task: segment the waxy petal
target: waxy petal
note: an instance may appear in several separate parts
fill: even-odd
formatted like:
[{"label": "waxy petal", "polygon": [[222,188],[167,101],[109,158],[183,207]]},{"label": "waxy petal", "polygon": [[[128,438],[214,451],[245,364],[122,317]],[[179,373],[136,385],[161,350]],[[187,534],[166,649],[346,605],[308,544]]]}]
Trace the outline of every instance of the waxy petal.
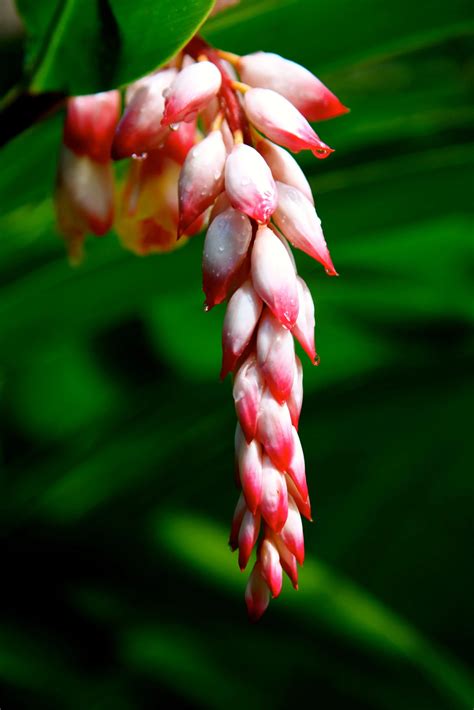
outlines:
[{"label": "waxy petal", "polygon": [[321,222],[311,202],[296,188],[277,182],[278,194],[278,206],[274,215],[275,222],[284,235],[293,245],[321,263],[325,267],[327,275],[337,275],[328,250],[321,226]]},{"label": "waxy petal", "polygon": [[280,555],[275,545],[271,539],[265,538],[262,542],[258,555],[259,560],[261,564],[261,571],[263,579],[265,580],[269,587],[273,598],[277,597],[280,593],[282,588],[282,566],[280,562]]},{"label": "waxy petal", "polygon": [[264,387],[264,380],[257,363],[255,355],[251,354],[239,369],[235,377],[233,389],[233,395],[235,403],[236,412],[238,417],[244,434],[248,442],[255,438],[257,425],[257,419],[262,395]]},{"label": "waxy petal", "polygon": [[260,507],[261,513],[266,523],[277,533],[281,531],[287,519],[288,513],[288,494],[286,480],[285,476],[276,468],[272,461],[268,456],[264,456],[262,469],[263,473],[263,478],[262,495]]},{"label": "waxy petal", "polygon": [[280,533],[281,538],[288,549],[296,558],[298,564],[302,565],[304,561],[304,542],[302,522],[299,510],[290,494],[288,497],[288,511],[286,521]]},{"label": "waxy petal", "polygon": [[236,430],[235,445],[240,481],[247,506],[252,514],[255,514],[260,503],[262,494],[262,454],[260,444],[255,440],[247,442],[239,423]]},{"label": "waxy petal", "polygon": [[305,68],[294,62],[272,53],[258,52],[241,57],[238,67],[242,81],[254,87],[270,89],[283,95],[305,116],[308,121],[319,121],[329,119],[348,112],[348,110],[339,100],[321,81]]},{"label": "waxy petal", "polygon": [[241,493],[238,500],[234,511],[229,539],[229,545],[234,552],[238,546],[238,538],[243,518],[245,514],[248,509],[246,503],[243,493]]},{"label": "waxy petal", "polygon": [[295,371],[293,381],[293,385],[291,393],[287,403],[293,425],[297,431],[303,400],[303,368],[300,359],[295,354]]},{"label": "waxy petal", "polygon": [[260,528],[261,517],[259,512],[255,516],[248,509],[243,516],[238,538],[239,558],[239,566],[242,572],[246,568],[255,544],[257,540]]},{"label": "waxy petal", "polygon": [[296,429],[293,427],[293,454],[292,459],[287,469],[287,473],[294,483],[298,490],[303,500],[306,500],[308,496],[308,489],[305,471],[305,462],[304,455],[301,443]]},{"label": "waxy petal", "polygon": [[119,119],[121,102],[120,93],[116,90],[89,95],[68,98],[66,118],[64,126],[63,143],[78,156],[87,156],[96,162],[105,163],[111,159],[111,147],[116,126]]},{"label": "waxy petal", "polygon": [[294,268],[285,246],[271,229],[262,226],[258,229],[251,255],[251,268],[252,278],[255,289],[259,295],[267,304],[281,324],[290,330],[297,321],[299,307],[297,283]]},{"label": "waxy petal", "polygon": [[255,291],[250,281],[246,281],[233,295],[228,304],[223,326],[222,340],[223,358],[221,373],[221,378],[225,377],[230,371],[234,369],[240,356],[241,356],[252,337],[260,316],[263,304],[260,298]]},{"label": "waxy petal", "polygon": [[182,69],[172,83],[167,92],[163,117],[160,122],[163,127],[185,120],[192,120],[195,116],[218,92],[221,86],[221,74],[218,68],[208,60],[191,64]]},{"label": "waxy petal", "polygon": [[245,592],[245,599],[249,618],[253,623],[259,620],[269,605],[270,599],[270,590],[263,578],[261,574],[261,566],[257,561],[249,578]]},{"label": "waxy petal", "polygon": [[322,141],[301,113],[286,99],[281,95],[271,90],[254,88],[247,91],[244,96],[244,107],[248,120],[268,138],[274,142],[296,153],[302,150],[311,150],[317,158],[326,158],[333,150]]},{"label": "waxy petal", "polygon": [[298,590],[298,575],[297,562],[295,557],[288,549],[281,539],[280,535],[274,534],[272,536],[272,540],[278,551],[280,556],[280,562],[283,569],[290,579],[294,588]]},{"label": "waxy petal", "polygon": [[134,91],[117,128],[112,148],[112,156],[116,160],[136,155],[145,154],[161,146],[169,133],[169,129],[160,125],[164,110],[165,100],[163,94],[168,88],[176,76],[176,69],[166,69],[141,80]]},{"label": "waxy petal", "polygon": [[255,146],[270,167],[274,179],[297,188],[313,203],[314,202],[310,186],[301,168],[293,156],[284,149],[272,142],[263,138],[259,138]]},{"label": "waxy petal", "polygon": [[225,189],[233,207],[244,213],[261,224],[267,223],[275,210],[277,198],[275,183],[268,165],[259,153],[253,148],[244,144],[239,144],[234,147],[226,162],[225,175]]},{"label": "waxy petal", "polygon": [[307,519],[312,523],[311,503],[308,495],[305,499],[302,497],[294,483],[291,478],[287,474],[286,479],[288,494],[292,497],[296,504],[300,513]]},{"label": "waxy petal", "polygon": [[257,343],[257,357],[259,366],[274,397],[281,403],[285,402],[291,394],[295,369],[294,341],[290,331],[283,327],[269,310],[266,308],[258,326]]},{"label": "waxy petal", "polygon": [[183,165],[186,158],[189,152],[198,141],[200,134],[196,126],[196,120],[189,122],[181,122],[175,130],[169,130],[162,151],[169,157],[180,165]]},{"label": "waxy petal", "polygon": [[85,155],[79,156],[62,145],[58,173],[58,182],[56,198],[59,225],[67,234],[74,220],[84,225],[84,230],[88,230],[97,235],[102,235],[109,231],[113,223],[114,212],[113,187],[113,171],[110,163],[99,163]]},{"label": "waxy petal", "polygon": [[257,424],[257,437],[276,467],[281,471],[286,471],[291,462],[294,446],[290,414],[286,404],[281,404],[276,401],[268,388],[262,396]]},{"label": "waxy petal", "polygon": [[200,214],[212,204],[219,193],[224,189],[224,169],[226,158],[226,150],[220,131],[213,131],[202,141],[189,151],[180,174],[178,189],[180,214],[179,223],[179,232],[182,233],[198,218]]},{"label": "waxy petal", "polygon": [[315,327],[314,302],[310,290],[302,278],[298,276],[297,279],[299,303],[299,309],[298,318],[292,332],[294,336],[299,342],[313,363],[317,362],[314,331]]},{"label": "waxy petal", "polygon": [[217,216],[211,223],[207,232],[204,244],[202,268],[203,272],[203,288],[206,298],[206,307],[211,308],[225,299],[236,284],[236,279],[239,275],[246,260],[252,237],[252,226],[248,217],[233,208],[229,208]]}]

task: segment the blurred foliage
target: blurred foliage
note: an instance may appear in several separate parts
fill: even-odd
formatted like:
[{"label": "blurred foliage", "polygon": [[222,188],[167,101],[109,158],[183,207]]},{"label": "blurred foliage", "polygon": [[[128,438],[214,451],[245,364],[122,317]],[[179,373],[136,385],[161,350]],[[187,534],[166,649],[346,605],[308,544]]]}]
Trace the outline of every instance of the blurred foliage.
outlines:
[{"label": "blurred foliage", "polygon": [[[258,626],[247,625],[242,597],[245,581],[225,543],[236,494],[232,484],[234,416],[229,382],[218,382],[222,308],[204,314],[200,286],[201,236],[173,254],[140,259],[120,250],[114,235],[89,241],[87,262],[75,271],[68,266],[55,229],[51,198],[62,117],[41,122],[3,148],[0,166],[0,358],[2,591],[0,645],[0,707],[5,708],[111,708],[125,710],[180,706],[186,708],[282,708],[296,705],[363,710],[443,710],[473,706],[474,694],[468,666],[472,651],[472,489],[473,222],[472,189],[474,184],[472,2],[380,4],[322,0],[246,0],[206,24],[205,34],[214,44],[239,53],[261,49],[278,51],[317,72],[353,111],[317,129],[338,152],[322,163],[301,155],[340,277],[332,280],[312,261],[297,254],[298,266],[316,297],[319,368],[305,367],[305,400],[301,429],[317,522],[306,526],[307,557],[298,594],[287,587]],[[153,67],[170,51],[161,33],[168,3],[160,0],[147,16],[148,3],[135,4],[123,24],[124,45],[137,62],[118,82]],[[71,87],[96,60],[92,53],[68,78]],[[110,1],[111,10],[130,4]],[[143,24],[143,46],[136,38]]]}]

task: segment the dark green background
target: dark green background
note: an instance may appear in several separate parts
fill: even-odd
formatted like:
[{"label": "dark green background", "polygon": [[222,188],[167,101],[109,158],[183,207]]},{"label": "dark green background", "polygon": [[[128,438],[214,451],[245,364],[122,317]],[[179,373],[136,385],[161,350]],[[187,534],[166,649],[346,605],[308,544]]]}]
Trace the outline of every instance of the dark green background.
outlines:
[{"label": "dark green background", "polygon": [[[19,136],[0,151],[0,413],[2,426],[0,512],[0,708],[129,710],[181,706],[185,708],[306,708],[366,710],[444,710],[474,706],[474,683],[467,668],[473,647],[472,590],[473,250],[473,16],[471,2],[307,0],[250,0],[210,21],[203,33],[215,45],[240,53],[262,49],[276,51],[313,69],[352,110],[347,116],[318,126],[318,132],[337,152],[324,162],[301,156],[340,278],[328,279],[320,266],[298,254],[298,266],[316,298],[319,369],[305,363],[305,400],[300,429],[316,521],[305,525],[307,556],[298,593],[287,586],[257,626],[248,625],[242,596],[246,579],[226,546],[228,527],[237,493],[232,482],[234,415],[229,382],[218,382],[223,307],[205,315],[200,287],[201,236],[171,255],[141,259],[121,250],[114,236],[87,240],[87,261],[78,269],[70,269],[55,231],[51,198],[62,116],[52,117]],[[110,44],[110,79],[81,67],[80,84],[93,90],[125,81],[157,64],[140,35],[140,22],[159,23],[160,13],[147,12],[147,3],[105,2],[121,29]],[[64,63],[52,61],[38,73],[47,89],[75,86],[74,73],[63,84]],[[196,26],[210,4],[191,1]],[[77,51],[74,24],[61,42]],[[123,65],[131,48],[136,47],[136,66]],[[15,72],[4,65],[3,87]],[[169,44],[186,41],[188,27]]]}]

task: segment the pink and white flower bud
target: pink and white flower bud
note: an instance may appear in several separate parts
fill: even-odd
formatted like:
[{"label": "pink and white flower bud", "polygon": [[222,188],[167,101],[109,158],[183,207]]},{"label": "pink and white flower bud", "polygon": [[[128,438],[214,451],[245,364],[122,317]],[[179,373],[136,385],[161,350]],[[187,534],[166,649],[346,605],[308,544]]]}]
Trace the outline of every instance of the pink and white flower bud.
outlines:
[{"label": "pink and white flower bud", "polygon": [[239,558],[239,566],[242,572],[246,568],[255,544],[257,540],[260,529],[260,522],[261,518],[260,513],[252,514],[248,509],[243,516],[238,538]]},{"label": "pink and white flower bud", "polygon": [[257,52],[240,58],[238,69],[242,81],[254,87],[259,87],[273,90],[283,95],[310,121],[317,121],[329,119],[348,112],[348,110],[339,100],[321,81],[305,68],[274,53]]},{"label": "pink and white flower bud", "polygon": [[243,353],[251,339],[261,314],[263,304],[253,287],[249,279],[234,293],[228,304],[223,326],[222,343],[223,355],[221,379],[234,369],[239,358]]},{"label": "pink and white flower bud", "polygon": [[287,469],[287,475],[290,477],[297,488],[303,500],[306,500],[308,496],[308,488],[306,479],[304,454],[300,440],[296,429],[293,427],[293,454],[292,459]]},{"label": "pink and white flower bud", "polygon": [[261,571],[263,579],[265,580],[269,587],[273,598],[276,598],[281,593],[283,579],[282,576],[282,566],[280,562],[280,555],[275,545],[271,539],[267,537],[262,541],[258,554],[258,558],[261,564]]},{"label": "pink and white flower bud", "polygon": [[293,156],[284,149],[272,142],[263,138],[259,138],[256,145],[257,149],[269,166],[275,180],[295,187],[301,191],[313,204],[314,202],[310,186],[301,168]]},{"label": "pink and white flower bud", "polygon": [[211,223],[207,232],[204,244],[202,268],[203,272],[203,288],[206,298],[206,304],[209,309],[222,302],[236,285],[246,261],[248,251],[252,237],[252,226],[248,217],[233,208],[229,208],[217,216]]},{"label": "pink and white flower bud", "polygon": [[295,557],[288,549],[281,539],[280,535],[273,535],[272,539],[279,553],[281,566],[291,581],[293,586],[297,590],[298,588],[298,575],[297,562]]},{"label": "pink and white flower bud", "polygon": [[66,117],[64,127],[63,144],[78,156],[87,156],[94,161],[100,163],[107,163],[111,158],[111,147],[116,126],[119,119],[121,102],[120,93],[116,90],[89,95],[68,98]]},{"label": "pink and white flower bud", "polygon": [[312,522],[311,504],[309,496],[303,498],[299,492],[292,479],[287,474],[286,479],[287,487],[289,496],[291,496],[295,502],[297,506],[300,513],[308,520]]},{"label": "pink and white flower bud", "polygon": [[251,270],[253,283],[256,291],[267,304],[281,324],[288,329],[292,329],[297,320],[299,307],[297,282],[294,268],[285,246],[270,228],[263,226],[258,229],[252,251],[251,262]]},{"label": "pink and white flower bud", "polygon": [[188,153],[200,138],[200,133],[197,129],[196,120],[189,122],[183,122],[179,124],[176,130],[170,130],[167,135],[163,148],[163,152],[170,158],[180,165],[183,165]]},{"label": "pink and white flower bud", "polygon": [[293,426],[298,430],[299,419],[303,401],[303,369],[301,361],[296,354],[295,356],[295,370],[292,390],[289,399],[287,400],[287,404],[290,414]]},{"label": "pink and white flower bud", "polygon": [[274,142],[296,153],[306,149],[312,151],[316,158],[325,158],[334,150],[321,141],[304,116],[285,98],[273,90],[254,88],[247,91],[244,96],[244,107],[248,120],[268,138]]},{"label": "pink and white flower bud", "polygon": [[261,224],[267,224],[276,207],[277,197],[275,183],[268,165],[259,153],[253,148],[244,144],[237,144],[227,159],[225,171],[225,189],[233,207],[244,213]]},{"label": "pink and white flower bud", "polygon": [[292,460],[294,446],[291,420],[288,408],[285,404],[281,404],[276,401],[268,388],[263,394],[260,405],[260,410],[257,423],[257,437],[275,466],[281,471],[286,471]]},{"label": "pink and white flower bud", "polygon": [[199,111],[218,93],[221,86],[221,74],[218,68],[208,60],[191,64],[182,69],[172,83],[166,93],[164,114],[161,120],[161,126],[168,126],[183,121],[192,120]]},{"label": "pink and white flower bud", "polygon": [[254,354],[252,353],[242,365],[239,369],[235,377],[233,389],[233,394],[235,405],[237,415],[244,434],[248,442],[255,438],[256,434],[258,414],[262,395],[264,387],[264,380],[259,368]]},{"label": "pink and white flower bud", "polygon": [[280,533],[283,542],[291,553],[296,557],[298,564],[302,565],[304,562],[304,542],[302,522],[299,510],[290,494],[288,497],[288,512],[286,521]]},{"label": "pink and white flower bud", "polygon": [[169,129],[160,125],[164,110],[165,102],[163,94],[177,75],[176,69],[170,68],[156,73],[140,80],[129,96],[131,96],[116,131],[112,147],[112,157],[117,160],[132,156],[145,154],[161,146],[169,133]]},{"label": "pink and white flower bud", "polygon": [[90,231],[97,235],[104,235],[112,227],[114,214],[113,175],[111,164],[97,162],[86,155],[79,156],[64,146],[62,146],[60,155],[56,196],[56,203],[59,226],[62,232],[67,235],[74,229],[85,232]]},{"label": "pink and white flower bud", "polygon": [[262,456],[261,447],[255,439],[248,443],[239,424],[237,424],[235,440],[235,445],[240,481],[245,499],[248,507],[251,513],[255,514],[260,503],[262,495]]},{"label": "pink and white flower bud", "polygon": [[269,605],[270,599],[270,590],[263,578],[261,572],[261,565],[257,561],[249,578],[245,592],[245,599],[249,618],[253,623],[259,620]]},{"label": "pink and white flower bud", "polygon": [[178,189],[180,214],[179,221],[179,233],[183,233],[214,201],[224,187],[224,168],[227,154],[221,132],[216,130],[211,132],[206,138],[192,148],[186,158],[180,174]]},{"label": "pink and white flower bud", "polygon": [[301,345],[313,363],[317,360],[314,331],[315,327],[314,302],[310,291],[307,285],[301,277],[297,276],[299,304],[299,309],[298,318],[294,327],[292,333]]},{"label": "pink and white flower bud", "polygon": [[231,529],[229,539],[229,544],[233,552],[237,549],[238,545],[238,539],[241,526],[243,518],[248,509],[245,500],[243,493],[241,493],[237,502],[234,512],[231,525]]},{"label": "pink and white flower bud", "polygon": [[209,220],[209,223],[212,223],[217,216],[223,212],[231,207],[230,201],[226,193],[222,192],[217,198],[212,209]]},{"label": "pink and white flower bud", "polygon": [[289,398],[292,388],[295,369],[294,341],[290,331],[283,327],[269,310],[266,308],[259,324],[257,338],[257,359],[262,373],[273,395],[278,402],[283,403]]},{"label": "pink and white flower bud", "polygon": [[285,475],[279,471],[268,456],[264,456],[262,469],[263,473],[263,478],[262,495],[260,507],[261,513],[265,521],[275,533],[279,533],[285,524],[288,514],[288,493]]},{"label": "pink and white flower bud", "polygon": [[275,222],[285,236],[293,245],[321,263],[325,267],[327,275],[337,275],[327,247],[321,226],[321,222],[311,202],[297,189],[282,183],[278,183],[278,205],[274,215]]}]

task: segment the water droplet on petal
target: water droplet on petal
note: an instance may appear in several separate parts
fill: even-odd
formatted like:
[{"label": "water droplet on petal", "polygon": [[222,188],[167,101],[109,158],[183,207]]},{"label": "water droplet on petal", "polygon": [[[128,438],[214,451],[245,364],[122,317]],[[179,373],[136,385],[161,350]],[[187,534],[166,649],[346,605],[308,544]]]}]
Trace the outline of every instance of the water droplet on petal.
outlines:
[{"label": "water droplet on petal", "polygon": [[170,130],[175,131],[179,130],[180,124],[181,123],[171,123],[169,126]]}]

